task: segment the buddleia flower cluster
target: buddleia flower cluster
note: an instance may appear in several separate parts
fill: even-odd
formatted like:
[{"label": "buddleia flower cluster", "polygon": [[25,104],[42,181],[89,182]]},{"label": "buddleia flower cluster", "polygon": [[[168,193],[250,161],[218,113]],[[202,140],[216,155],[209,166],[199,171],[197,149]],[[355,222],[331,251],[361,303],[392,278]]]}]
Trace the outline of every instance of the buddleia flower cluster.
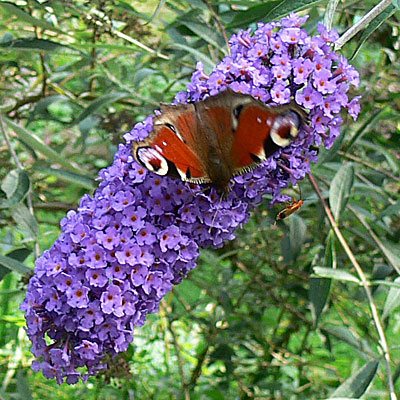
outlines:
[{"label": "buddleia flower cluster", "polygon": [[279,22],[259,23],[257,29],[241,31],[230,38],[231,54],[223,59],[209,75],[204,72],[202,64],[198,63],[186,90],[177,94],[175,103],[197,101],[218,93],[229,87],[235,91],[250,95],[270,105],[287,103],[292,99],[307,111],[309,122],[290,146],[281,149],[255,170],[233,179],[230,194],[222,199],[213,187],[201,187],[150,173],[136,162],[131,153],[131,141],[144,139],[152,131],[153,115],[149,116],[124,136],[125,143],[120,144],[112,165],[100,172],[100,184],[93,197],[85,195],[76,211],[69,211],[61,223],[62,232],[52,247],[37,258],[35,273],[28,286],[26,297],[20,308],[26,313],[27,330],[35,358],[33,369],[42,371],[47,378],[55,378],[58,383],[75,383],[107,367],[105,360],[127,350],[134,337],[134,329],[144,324],[147,314],[157,312],[161,299],[195,267],[200,248],[221,246],[234,238],[234,232],[248,220],[250,210],[261,202],[263,195],[269,194],[274,202],[286,201],[287,197],[281,193],[282,189],[303,179],[310,170],[310,163],[317,161],[316,146],[324,145],[329,148],[340,133],[342,118],[339,113],[344,107],[355,120],[360,109],[357,96],[350,100],[347,93],[351,85],[358,86],[359,75],[344,57],[333,52],[332,45],[338,37],[336,31],[329,31],[320,23],[317,36],[311,36],[301,27],[308,18],[291,14]]}]

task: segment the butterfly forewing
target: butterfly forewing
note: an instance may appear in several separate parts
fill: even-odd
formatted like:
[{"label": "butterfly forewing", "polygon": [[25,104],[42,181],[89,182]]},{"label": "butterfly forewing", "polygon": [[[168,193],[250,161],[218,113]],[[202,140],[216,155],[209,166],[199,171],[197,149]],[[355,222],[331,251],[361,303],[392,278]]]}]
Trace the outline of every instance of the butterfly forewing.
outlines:
[{"label": "butterfly forewing", "polygon": [[[134,153],[139,162],[152,171],[161,175],[166,175],[179,177],[183,180],[187,180],[197,182],[210,182],[207,178],[201,161],[197,153],[194,149],[196,148],[194,141],[196,131],[195,116],[194,112],[188,112],[186,105],[181,107],[177,106],[173,109],[178,111],[182,108],[180,112],[172,114],[170,110],[172,106],[163,107],[164,112],[161,116],[155,117],[154,124],[154,129],[146,140],[134,145]],[[158,164],[162,164],[166,169],[157,168]]]},{"label": "butterfly forewing", "polygon": [[273,114],[257,104],[251,104],[244,107],[238,118],[239,120],[238,126],[235,132],[235,139],[231,151],[231,157],[234,163],[234,169],[237,170],[247,167],[255,163],[259,163],[266,159],[264,148],[264,144],[270,135]]}]

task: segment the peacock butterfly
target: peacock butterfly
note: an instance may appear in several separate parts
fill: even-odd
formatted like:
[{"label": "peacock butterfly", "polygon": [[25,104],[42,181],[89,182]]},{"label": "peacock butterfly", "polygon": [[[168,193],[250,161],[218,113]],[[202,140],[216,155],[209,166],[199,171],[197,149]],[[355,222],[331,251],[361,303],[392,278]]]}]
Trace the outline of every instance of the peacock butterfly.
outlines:
[{"label": "peacock butterfly", "polygon": [[237,93],[229,89],[198,102],[178,105],[161,104],[161,115],[155,116],[153,129],[147,138],[132,145],[133,154],[137,161],[149,170],[159,175],[175,177],[195,184],[210,183],[220,192],[225,193],[229,192],[229,182],[232,177],[243,174],[252,170],[282,147],[288,146],[297,135],[305,119],[305,112],[294,103],[278,106],[268,106],[249,95]]}]

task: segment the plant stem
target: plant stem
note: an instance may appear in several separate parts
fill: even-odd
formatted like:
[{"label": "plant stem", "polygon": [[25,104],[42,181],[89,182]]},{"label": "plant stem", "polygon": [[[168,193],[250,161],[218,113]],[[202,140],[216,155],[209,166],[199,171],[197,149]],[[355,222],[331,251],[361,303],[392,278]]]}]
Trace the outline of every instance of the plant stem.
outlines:
[{"label": "plant stem", "polygon": [[395,393],[390,364],[390,354],[383,327],[375,304],[370,289],[370,283],[367,279],[361,267],[342,234],[334,218],[328,205],[322,195],[319,188],[318,184],[312,174],[310,172],[309,178],[322,204],[331,226],[348,257],[356,270],[368,299],[369,304],[376,329],[379,336],[379,340],[384,356],[391,400],[397,400],[397,397]]},{"label": "plant stem", "polygon": [[365,28],[373,19],[381,13],[388,7],[392,4],[392,0],[383,0],[378,4],[370,11],[358,22],[350,28],[336,41],[335,46],[335,51],[339,50],[345,44],[353,37],[359,32]]}]

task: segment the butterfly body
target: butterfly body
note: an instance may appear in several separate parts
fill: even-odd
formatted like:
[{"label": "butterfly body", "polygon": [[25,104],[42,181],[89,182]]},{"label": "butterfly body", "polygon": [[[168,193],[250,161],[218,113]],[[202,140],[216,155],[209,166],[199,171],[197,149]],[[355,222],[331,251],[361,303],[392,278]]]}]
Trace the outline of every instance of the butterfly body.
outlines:
[{"label": "butterfly body", "polygon": [[195,103],[161,106],[161,115],[155,116],[153,130],[145,140],[134,143],[132,148],[133,154],[137,161],[155,174],[172,176],[193,183],[211,183],[221,192],[228,192],[230,178],[251,171],[280,148],[289,145],[297,135],[305,117],[303,111],[293,103],[281,106],[268,106],[249,95],[240,94],[228,89],[219,94]]}]

